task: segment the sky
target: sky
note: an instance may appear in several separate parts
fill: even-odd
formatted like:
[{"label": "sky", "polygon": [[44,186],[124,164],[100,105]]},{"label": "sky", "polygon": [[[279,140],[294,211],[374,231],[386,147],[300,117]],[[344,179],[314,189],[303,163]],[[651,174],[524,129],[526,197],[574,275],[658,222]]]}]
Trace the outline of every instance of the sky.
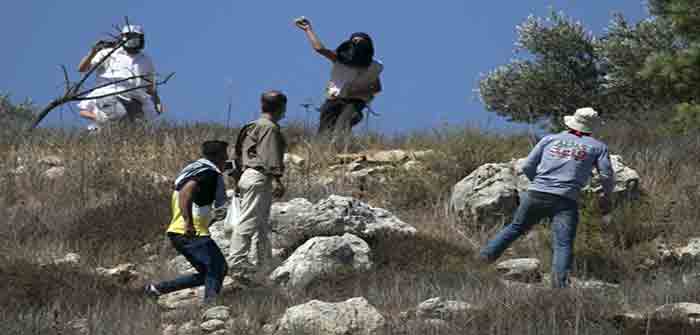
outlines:
[{"label": "sky", "polygon": [[[613,13],[619,12],[635,22],[647,16],[642,0],[592,0],[392,1],[358,0],[347,2],[309,0],[301,1],[93,1],[9,0],[0,13],[0,31],[4,32],[0,64],[0,93],[10,93],[15,103],[28,98],[41,106],[62,93],[63,75],[59,65],[68,66],[74,80],[80,78],[75,69],[94,41],[103,38],[128,16],[131,22],[144,25],[147,41],[146,51],[153,59],[159,73],[176,72],[175,78],[159,91],[168,110],[165,118],[182,122],[219,122],[234,125],[249,121],[258,114],[260,93],[269,89],[280,89],[289,96],[288,120],[317,121],[318,113],[306,111],[299,105],[310,102],[321,105],[331,64],[313,52],[301,31],[292,24],[295,17],[306,15],[327,47],[334,48],[354,31],[368,32],[375,41],[376,56],[385,64],[382,80],[384,91],[373,103],[373,109],[381,115],[370,118],[369,129],[395,133],[452,125],[468,125],[508,131],[522,128],[486,111],[475,92],[480,75],[514,58],[515,27],[531,14],[545,16],[553,9],[579,19],[594,33],[603,32]],[[66,126],[82,126],[75,108],[64,108],[51,114],[44,124]]]}]

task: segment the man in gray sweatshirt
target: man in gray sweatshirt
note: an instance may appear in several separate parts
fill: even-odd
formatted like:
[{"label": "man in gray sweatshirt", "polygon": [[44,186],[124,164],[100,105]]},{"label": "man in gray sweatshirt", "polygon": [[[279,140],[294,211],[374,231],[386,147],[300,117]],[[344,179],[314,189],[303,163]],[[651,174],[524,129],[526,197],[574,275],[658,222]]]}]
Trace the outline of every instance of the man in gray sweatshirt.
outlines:
[{"label": "man in gray sweatshirt", "polygon": [[500,231],[486,246],[480,253],[481,261],[492,263],[515,241],[543,218],[551,218],[553,245],[552,284],[554,288],[568,287],[569,283],[568,277],[573,259],[573,248],[577,225],[579,220],[577,200],[581,189],[587,185],[592,175],[593,168],[597,168],[603,188],[603,194],[600,202],[602,211],[608,211],[610,207],[610,199],[615,183],[614,174],[611,164],[607,145],[591,137],[594,128],[599,122],[598,113],[591,108],[581,108],[572,116],[566,116],[563,121],[569,130],[544,137],[536,146],[528,156],[522,170],[531,182],[527,192],[520,195],[520,204],[514,215],[512,223]]}]

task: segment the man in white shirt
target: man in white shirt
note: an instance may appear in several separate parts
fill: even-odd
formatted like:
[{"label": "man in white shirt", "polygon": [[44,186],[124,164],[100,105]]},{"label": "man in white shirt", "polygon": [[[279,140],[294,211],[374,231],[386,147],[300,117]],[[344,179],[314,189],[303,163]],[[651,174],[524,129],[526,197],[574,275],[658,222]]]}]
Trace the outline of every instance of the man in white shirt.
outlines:
[{"label": "man in white shirt", "polygon": [[[107,123],[120,120],[125,118],[150,120],[158,116],[162,110],[155,83],[155,68],[150,57],[143,52],[145,45],[145,37],[142,27],[138,25],[128,25],[122,28],[121,41],[126,41],[123,46],[109,55],[115,49],[111,47],[104,47],[103,41],[96,43],[92,48],[89,54],[82,59],[78,67],[80,72],[87,72],[99,64],[102,59],[110,55],[95,71],[97,89],[89,94],[87,98],[96,98],[82,101],[78,105],[81,116],[94,122],[97,128]],[[116,92],[120,92],[145,85],[149,87],[134,90],[113,96],[103,97]],[[119,83],[109,84],[129,78],[134,78]]]},{"label": "man in white shirt", "polygon": [[304,18],[299,18],[295,22],[298,27],[305,32],[315,51],[332,62],[331,78],[327,86],[326,95],[327,99],[321,108],[319,134],[347,134],[351,132],[352,128],[362,120],[363,116],[362,111],[382,89],[380,75],[383,70],[383,64],[374,58],[374,47],[371,37],[365,33],[355,33],[351,35],[350,39],[342,43],[335,51],[325,48],[312,28],[310,20]]}]

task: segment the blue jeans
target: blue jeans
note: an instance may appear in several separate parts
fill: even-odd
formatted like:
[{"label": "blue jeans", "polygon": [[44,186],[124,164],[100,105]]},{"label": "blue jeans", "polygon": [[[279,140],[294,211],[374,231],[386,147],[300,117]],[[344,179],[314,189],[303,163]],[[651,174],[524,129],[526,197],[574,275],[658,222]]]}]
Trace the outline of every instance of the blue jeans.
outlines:
[{"label": "blue jeans", "polygon": [[216,243],[208,236],[204,236],[189,238],[182,235],[170,233],[168,235],[174,248],[190,262],[198,273],[194,274],[181,276],[173,280],[160,283],[154,286],[160,293],[165,294],[185,289],[192,288],[203,285],[205,286],[205,294],[204,298],[205,302],[211,301],[220,293],[225,275],[227,274],[228,268],[225,258]]},{"label": "blue jeans", "polygon": [[515,213],[512,223],[504,228],[491,240],[481,252],[481,257],[490,261],[494,261],[516,240],[536,224],[543,218],[551,218],[553,247],[552,282],[553,288],[561,288],[569,286],[568,274],[571,270],[573,259],[573,248],[579,219],[577,201],[552,194],[533,191],[529,191],[521,194],[519,206]]}]

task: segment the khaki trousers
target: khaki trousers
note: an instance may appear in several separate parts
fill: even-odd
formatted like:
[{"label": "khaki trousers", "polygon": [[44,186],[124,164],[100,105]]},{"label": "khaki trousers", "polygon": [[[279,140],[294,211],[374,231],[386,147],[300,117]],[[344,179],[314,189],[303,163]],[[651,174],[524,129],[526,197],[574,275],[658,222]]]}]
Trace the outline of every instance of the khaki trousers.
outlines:
[{"label": "khaki trousers", "polygon": [[264,271],[261,267],[268,263],[272,255],[270,236],[271,227],[269,221],[270,212],[272,201],[272,178],[250,168],[244,171],[238,184],[241,195],[241,211],[239,224],[234,227],[231,237],[230,253],[229,258],[232,273],[239,273],[247,271],[252,271],[254,267]]}]

